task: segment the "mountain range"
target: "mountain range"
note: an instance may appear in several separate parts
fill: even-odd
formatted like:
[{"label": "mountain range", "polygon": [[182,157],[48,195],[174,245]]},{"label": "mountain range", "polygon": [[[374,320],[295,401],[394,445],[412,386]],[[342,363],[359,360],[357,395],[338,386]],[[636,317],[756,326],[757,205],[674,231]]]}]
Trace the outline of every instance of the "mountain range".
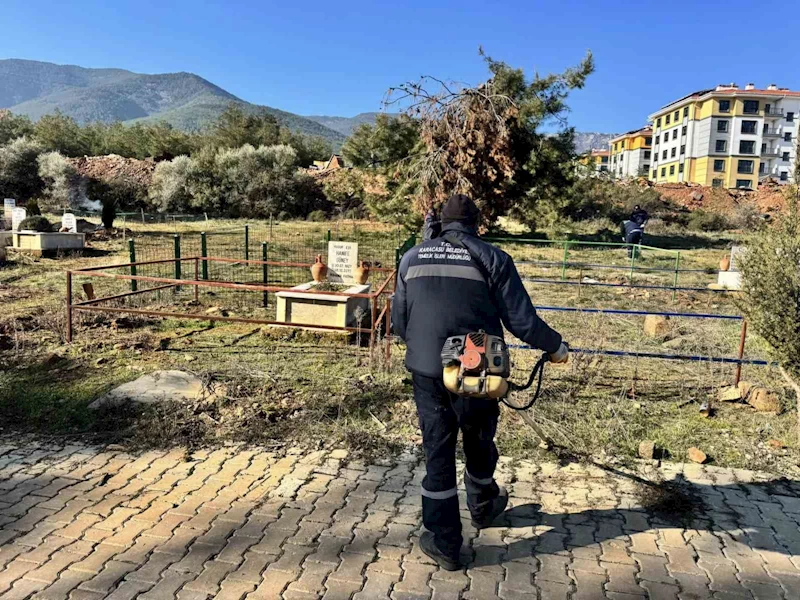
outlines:
[{"label": "mountain range", "polygon": [[[352,117],[324,116],[303,116],[271,107],[256,105],[243,100],[201,77],[191,73],[141,74],[122,69],[107,68],[99,69],[19,59],[0,59],[0,109],[10,109],[13,113],[29,115],[34,121],[57,110],[81,123],[100,121],[146,122],[167,121],[178,129],[199,130],[211,122],[231,103],[239,104],[246,110],[264,110],[275,116],[281,124],[296,132],[322,137],[338,149],[355,128],[364,123],[373,123],[378,112],[365,112]],[[581,152],[605,146],[613,134],[576,133],[576,151]]]}]

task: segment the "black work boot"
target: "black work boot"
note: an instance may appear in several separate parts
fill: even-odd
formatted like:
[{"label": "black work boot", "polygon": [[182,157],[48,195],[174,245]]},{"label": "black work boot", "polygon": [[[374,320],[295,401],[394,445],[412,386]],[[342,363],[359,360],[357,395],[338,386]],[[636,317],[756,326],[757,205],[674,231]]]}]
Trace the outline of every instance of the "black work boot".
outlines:
[{"label": "black work boot", "polygon": [[420,540],[420,546],[422,551],[433,560],[442,568],[448,571],[456,571],[462,568],[460,556],[449,556],[441,551],[437,546],[435,542],[435,536],[430,530],[422,533]]},{"label": "black work boot", "polygon": [[509,498],[506,488],[500,486],[498,496],[488,502],[486,508],[482,510],[482,516],[478,518],[473,517],[471,523],[477,529],[483,529],[491,526],[494,520],[504,512],[507,506]]}]

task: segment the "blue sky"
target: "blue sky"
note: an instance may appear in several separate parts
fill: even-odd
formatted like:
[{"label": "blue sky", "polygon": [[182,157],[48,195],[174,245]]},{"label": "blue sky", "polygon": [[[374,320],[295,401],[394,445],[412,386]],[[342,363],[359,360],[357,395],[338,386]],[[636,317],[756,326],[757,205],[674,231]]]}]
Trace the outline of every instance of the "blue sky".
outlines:
[{"label": "blue sky", "polygon": [[556,72],[579,61],[588,48],[594,53],[597,67],[585,89],[572,95],[570,122],[580,131],[620,132],[640,126],[652,110],[689,92],[723,82],[770,84],[800,89],[797,46],[800,18],[790,5],[734,0],[721,4],[703,0],[664,2],[491,1],[482,0],[387,2],[302,2],[153,0],[4,0],[0,15],[0,58],[24,58],[91,67],[117,67],[148,73],[183,71],[195,72],[244,99],[301,114],[351,115],[378,109],[387,87],[425,74],[473,83],[483,80],[487,72],[476,51],[481,44],[490,55],[529,72]]}]

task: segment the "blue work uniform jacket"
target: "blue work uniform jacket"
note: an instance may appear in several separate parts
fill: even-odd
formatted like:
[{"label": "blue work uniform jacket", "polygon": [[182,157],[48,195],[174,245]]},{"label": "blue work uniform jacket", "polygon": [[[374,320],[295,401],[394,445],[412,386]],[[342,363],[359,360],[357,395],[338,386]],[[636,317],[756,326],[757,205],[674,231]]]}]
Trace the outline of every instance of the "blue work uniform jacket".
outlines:
[{"label": "blue work uniform jacket", "polygon": [[[481,240],[474,230],[460,223],[452,223],[444,226],[440,237],[425,241],[411,249],[403,256],[400,264],[392,313],[394,333],[406,341],[406,366],[411,372],[430,377],[441,377],[443,370],[440,353],[447,337],[483,330],[492,335],[503,336],[503,327],[526,344],[553,354],[559,349],[562,338],[538,316],[510,256],[499,249]],[[451,244],[443,238],[453,236],[462,246]]]}]

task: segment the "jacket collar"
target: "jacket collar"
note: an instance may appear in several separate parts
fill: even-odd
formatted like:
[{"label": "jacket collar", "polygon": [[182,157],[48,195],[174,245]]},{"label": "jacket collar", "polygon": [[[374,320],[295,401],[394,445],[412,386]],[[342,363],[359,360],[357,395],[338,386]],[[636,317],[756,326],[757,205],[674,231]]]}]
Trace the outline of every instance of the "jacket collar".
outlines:
[{"label": "jacket collar", "polygon": [[460,222],[453,222],[446,225],[442,227],[442,233],[439,237],[445,233],[456,232],[478,237],[478,233],[476,229]]}]

